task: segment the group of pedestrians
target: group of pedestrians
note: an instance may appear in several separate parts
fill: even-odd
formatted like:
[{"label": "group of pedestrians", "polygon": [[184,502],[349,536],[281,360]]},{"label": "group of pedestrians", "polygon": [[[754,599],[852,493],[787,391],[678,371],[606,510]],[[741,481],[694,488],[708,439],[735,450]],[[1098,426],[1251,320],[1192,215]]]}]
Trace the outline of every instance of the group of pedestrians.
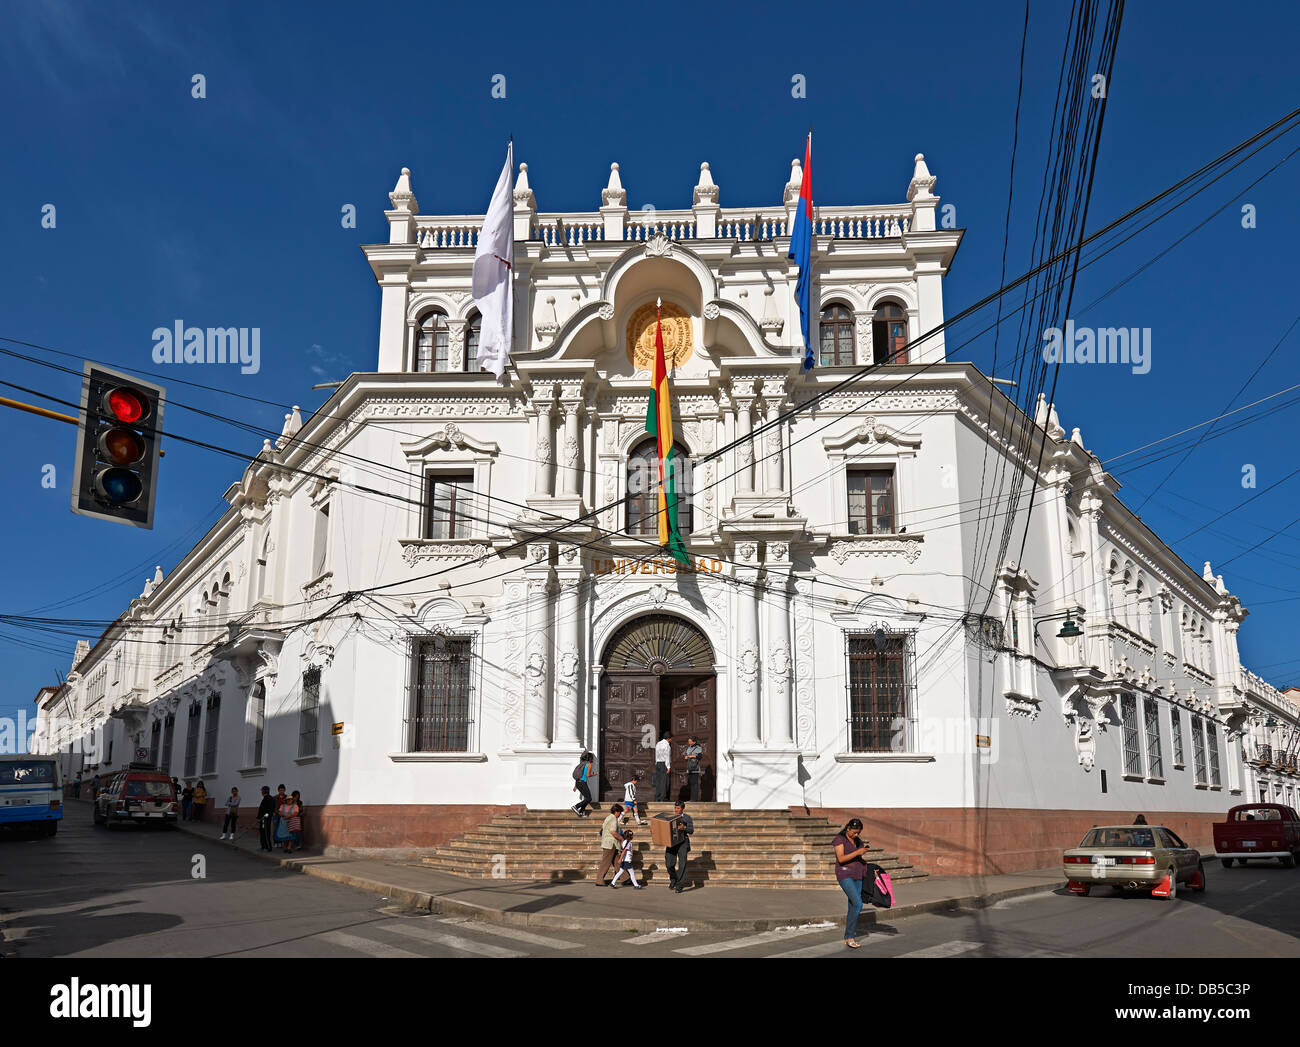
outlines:
[{"label": "group of pedestrians", "polygon": [[204,782],[200,779],[193,786],[187,785],[181,787],[177,778],[173,777],[172,782],[173,788],[180,794],[182,811],[181,818],[185,821],[202,821],[208,798]]},{"label": "group of pedestrians", "polygon": [[[662,802],[670,799],[670,787],[672,771],[672,734],[666,730],[655,747],[655,762],[654,783],[656,799]],[[704,749],[696,736],[690,735],[687,739],[687,744],[682,751],[689,792],[689,797],[692,802],[700,802],[701,774]]]},{"label": "group of pedestrians", "polygon": [[271,795],[269,786],[261,786],[262,795],[258,810],[259,833],[261,850],[272,853],[277,845],[287,854],[302,849],[303,806],[299,789],[286,794],[286,785],[280,784],[275,795]]},{"label": "group of pedestrians", "polygon": [[[635,816],[638,825],[643,824],[635,798],[635,784],[639,775],[629,784],[633,787],[631,804],[628,808],[621,803],[613,804],[601,827],[601,845],[602,857],[593,882],[598,886],[606,886],[606,876],[617,862],[618,868],[607,885],[616,889],[621,878],[626,874],[634,889],[643,889],[636,875],[634,833],[620,825],[620,821],[626,822],[630,816]],[[684,811],[685,805],[682,801],[676,801],[671,828],[671,842],[665,849],[664,866],[668,874],[668,887],[675,893],[681,893],[687,885],[686,874],[690,845],[690,837],[694,830],[693,819]]]}]

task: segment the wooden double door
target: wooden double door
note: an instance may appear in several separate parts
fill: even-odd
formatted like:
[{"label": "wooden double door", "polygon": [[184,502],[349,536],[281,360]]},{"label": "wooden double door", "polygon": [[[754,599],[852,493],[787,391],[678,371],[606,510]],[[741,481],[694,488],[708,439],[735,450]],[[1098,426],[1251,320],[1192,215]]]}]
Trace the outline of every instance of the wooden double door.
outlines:
[{"label": "wooden double door", "polygon": [[644,801],[654,801],[655,745],[666,730],[672,733],[672,759],[669,798],[689,800],[689,784],[682,752],[689,736],[694,736],[704,748],[700,779],[700,800],[710,801],[716,798],[716,678],[713,673],[667,672],[660,675],[606,672],[602,682],[599,800],[614,801],[623,799],[623,784],[639,771],[642,775],[637,798]]}]

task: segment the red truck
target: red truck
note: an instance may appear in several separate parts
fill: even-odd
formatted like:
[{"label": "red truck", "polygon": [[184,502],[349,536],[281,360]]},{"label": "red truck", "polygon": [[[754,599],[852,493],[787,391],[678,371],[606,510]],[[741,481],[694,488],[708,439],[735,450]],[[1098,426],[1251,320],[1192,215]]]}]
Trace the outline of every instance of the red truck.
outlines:
[{"label": "red truck", "polygon": [[1289,806],[1267,803],[1257,803],[1235,806],[1229,810],[1226,821],[1214,823],[1212,828],[1216,853],[1225,868],[1231,867],[1234,859],[1244,866],[1249,859],[1279,859],[1284,868],[1293,867],[1300,856],[1300,816]]}]

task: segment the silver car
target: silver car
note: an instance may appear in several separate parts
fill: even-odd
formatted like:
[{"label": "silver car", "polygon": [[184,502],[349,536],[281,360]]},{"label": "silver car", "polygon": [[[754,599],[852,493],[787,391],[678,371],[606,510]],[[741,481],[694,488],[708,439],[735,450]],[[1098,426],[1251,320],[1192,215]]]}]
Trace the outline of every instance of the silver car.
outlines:
[{"label": "silver car", "polygon": [[1171,830],[1164,826],[1125,825],[1095,827],[1088,832],[1079,846],[1065,852],[1063,866],[1069,892],[1087,896],[1094,886],[1109,886],[1123,890],[1148,890],[1156,897],[1176,898],[1179,883],[1198,891],[1206,890],[1206,878],[1201,853],[1187,845]]}]

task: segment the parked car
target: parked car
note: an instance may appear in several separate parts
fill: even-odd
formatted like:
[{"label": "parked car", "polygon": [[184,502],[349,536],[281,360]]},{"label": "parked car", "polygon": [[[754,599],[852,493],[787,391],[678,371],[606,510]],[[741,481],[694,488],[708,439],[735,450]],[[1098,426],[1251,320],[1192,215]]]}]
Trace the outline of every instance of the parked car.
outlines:
[{"label": "parked car", "polygon": [[1069,893],[1087,896],[1095,886],[1109,886],[1125,891],[1147,890],[1155,897],[1176,898],[1180,882],[1192,890],[1205,891],[1206,883],[1203,861],[1199,851],[1186,845],[1170,828],[1156,825],[1095,826],[1087,833],[1079,846],[1065,852],[1063,862]]},{"label": "parked car", "polygon": [[1293,867],[1300,852],[1300,818],[1295,810],[1286,805],[1267,803],[1238,805],[1229,810],[1226,821],[1213,824],[1213,835],[1216,851],[1226,869],[1236,860],[1243,866],[1251,859],[1278,859],[1285,868]]},{"label": "parked car", "polygon": [[102,784],[93,806],[93,820],[95,824],[113,825],[125,822],[174,826],[178,819],[178,803],[174,787],[169,777],[150,765],[131,763],[127,770],[117,773],[106,784]]}]

